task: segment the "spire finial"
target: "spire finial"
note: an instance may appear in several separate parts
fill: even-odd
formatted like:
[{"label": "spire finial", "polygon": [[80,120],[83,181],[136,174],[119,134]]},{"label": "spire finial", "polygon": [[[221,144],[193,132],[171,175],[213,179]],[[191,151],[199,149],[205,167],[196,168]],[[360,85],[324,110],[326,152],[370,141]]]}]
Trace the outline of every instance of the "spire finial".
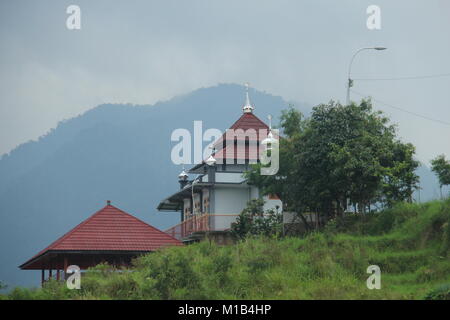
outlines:
[{"label": "spire finial", "polygon": [[269,128],[271,131],[272,127],[272,115],[270,114],[268,116],[269,124]]},{"label": "spire finial", "polygon": [[182,172],[178,175],[179,181],[186,181],[188,177],[188,175],[185,170],[184,162],[182,162]]},{"label": "spire finial", "polygon": [[249,82],[245,83],[246,91],[246,95],[245,102],[242,108],[244,113],[252,113],[254,109],[250,101],[249,94]]},{"label": "spire finial", "polygon": [[213,145],[208,148],[212,149],[210,157],[204,162],[208,163],[206,164],[211,167],[211,166],[215,165],[217,161],[214,157],[216,150],[215,146]]}]

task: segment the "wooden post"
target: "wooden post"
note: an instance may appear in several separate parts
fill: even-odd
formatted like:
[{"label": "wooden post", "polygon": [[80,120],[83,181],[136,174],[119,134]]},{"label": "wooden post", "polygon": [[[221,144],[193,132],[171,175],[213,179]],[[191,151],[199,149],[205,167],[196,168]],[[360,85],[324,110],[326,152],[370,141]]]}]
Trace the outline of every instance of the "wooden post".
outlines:
[{"label": "wooden post", "polygon": [[45,270],[43,269],[41,269],[41,288],[43,286],[45,278],[45,273],[44,275]]},{"label": "wooden post", "polygon": [[67,280],[67,272],[68,262],[67,257],[64,257],[64,280]]},{"label": "wooden post", "polygon": [[60,279],[60,272],[59,267],[56,271],[56,279],[59,283]]},{"label": "wooden post", "polygon": [[49,279],[48,277],[49,280],[52,279],[52,270],[50,267],[49,272]]}]

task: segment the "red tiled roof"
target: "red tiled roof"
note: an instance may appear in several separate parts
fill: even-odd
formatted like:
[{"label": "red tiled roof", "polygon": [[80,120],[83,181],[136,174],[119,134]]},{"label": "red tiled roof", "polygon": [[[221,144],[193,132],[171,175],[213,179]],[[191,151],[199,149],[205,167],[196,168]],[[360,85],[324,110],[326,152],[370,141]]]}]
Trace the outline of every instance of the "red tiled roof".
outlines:
[{"label": "red tiled roof", "polygon": [[[238,134],[237,141],[242,141],[246,139],[249,141],[259,141],[266,138],[270,128],[261,120],[252,113],[245,113],[229,128],[232,130],[237,130],[241,129],[244,131],[244,135]],[[225,133],[215,144],[218,150],[214,156],[217,159],[240,159],[259,160],[259,147],[254,144],[250,144],[244,147],[244,146],[239,147],[235,145],[234,156],[232,152],[227,152],[227,148],[231,148],[228,146],[222,147],[223,141],[227,138]],[[251,134],[245,135],[245,131],[250,129],[256,130]]]},{"label": "red tiled roof", "polygon": [[252,113],[245,113],[229,128],[232,129],[244,129],[242,130],[253,129],[257,130],[260,129],[269,129],[269,127],[262,121]]},{"label": "red tiled roof", "polygon": [[22,265],[25,265],[32,260],[49,251],[140,251],[154,251],[164,246],[177,245],[183,245],[180,241],[158,229],[121,210],[109,204],[88,218]]},{"label": "red tiled roof", "polygon": [[[239,142],[247,139],[249,141],[258,141],[264,139],[267,135],[269,128],[267,125],[252,113],[245,113],[227,130],[235,130],[236,138]],[[214,146],[218,149],[222,148],[223,141],[227,139],[227,133],[226,131],[219,140],[215,141]],[[254,132],[246,131],[250,129],[256,130]],[[261,133],[264,135],[260,137],[260,130],[264,130]],[[243,130],[243,133],[238,131],[236,130]],[[229,136],[229,138],[234,136]]]},{"label": "red tiled roof", "polygon": [[[259,147],[255,145],[255,141],[259,141],[265,139],[269,131],[268,125],[266,124],[252,113],[243,113],[241,117],[231,126],[229,130],[243,130],[243,134],[236,132],[236,141],[246,141],[244,140],[252,141],[252,144],[250,144],[245,148],[245,152],[241,149],[235,147],[234,156],[226,154],[227,146],[223,147],[224,143],[227,139],[227,131],[218,139],[214,142],[214,146],[217,150],[213,157],[217,159],[233,159],[237,160],[240,159],[259,160]],[[204,165],[205,160],[200,164],[195,165],[191,170],[195,170]],[[246,131],[250,129],[255,130],[256,136],[252,132]],[[229,141],[225,144],[234,143],[234,138],[233,142]]]},{"label": "red tiled roof", "polygon": [[[259,158],[258,147],[254,145],[248,145],[246,146],[235,146],[233,151],[232,148],[230,148],[234,146],[227,146],[224,148],[218,151],[214,156],[217,160],[222,159],[242,159],[255,160],[255,163]],[[229,149],[230,151],[226,150]]]}]

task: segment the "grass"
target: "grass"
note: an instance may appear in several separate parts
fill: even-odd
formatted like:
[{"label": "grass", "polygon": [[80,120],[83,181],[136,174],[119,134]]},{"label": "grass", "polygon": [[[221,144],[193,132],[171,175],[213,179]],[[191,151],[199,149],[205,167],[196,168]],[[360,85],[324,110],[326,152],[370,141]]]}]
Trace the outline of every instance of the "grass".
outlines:
[{"label": "grass", "polygon": [[[1,296],[0,299],[425,299],[450,299],[450,200],[429,202],[425,204],[400,204],[392,209],[364,217],[352,216],[330,222],[325,229],[302,238],[295,237],[277,238],[250,238],[231,246],[220,246],[208,241],[184,247],[168,248],[136,259],[133,269],[120,272],[107,265],[99,265],[82,277],[81,290],[68,290],[64,285],[51,281],[41,289],[15,288],[10,294]],[[366,286],[366,281],[369,276],[366,272],[368,265],[378,265],[381,269],[381,290],[369,290]]]}]

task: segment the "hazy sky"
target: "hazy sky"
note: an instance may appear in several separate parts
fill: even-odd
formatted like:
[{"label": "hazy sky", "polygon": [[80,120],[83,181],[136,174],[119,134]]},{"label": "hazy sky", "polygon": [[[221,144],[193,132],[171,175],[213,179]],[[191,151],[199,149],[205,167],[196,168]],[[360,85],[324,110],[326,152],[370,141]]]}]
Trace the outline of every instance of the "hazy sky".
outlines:
[{"label": "hazy sky", "polygon": [[[202,87],[231,82],[238,83],[250,82],[253,87],[292,100],[314,105],[333,99],[345,101],[347,69],[352,54],[360,47],[379,45],[389,47],[386,51],[366,51],[359,54],[353,65],[353,78],[384,78],[450,74],[450,0],[398,1],[364,0],[342,1],[217,0],[103,1],[13,1],[1,0],[0,6],[0,154],[7,152],[19,144],[42,135],[60,121],[79,114],[101,103],[109,102],[152,103]],[[355,81],[355,90],[392,105],[428,117],[450,122],[450,76],[423,79],[388,81]],[[376,108],[385,111],[398,125],[402,138],[417,145],[418,159],[427,162],[441,152],[450,156],[450,126],[402,112],[375,101]],[[67,30],[66,25],[66,9],[71,3],[81,7],[81,30]],[[366,8],[373,3],[381,8],[381,30],[368,30]]]}]

